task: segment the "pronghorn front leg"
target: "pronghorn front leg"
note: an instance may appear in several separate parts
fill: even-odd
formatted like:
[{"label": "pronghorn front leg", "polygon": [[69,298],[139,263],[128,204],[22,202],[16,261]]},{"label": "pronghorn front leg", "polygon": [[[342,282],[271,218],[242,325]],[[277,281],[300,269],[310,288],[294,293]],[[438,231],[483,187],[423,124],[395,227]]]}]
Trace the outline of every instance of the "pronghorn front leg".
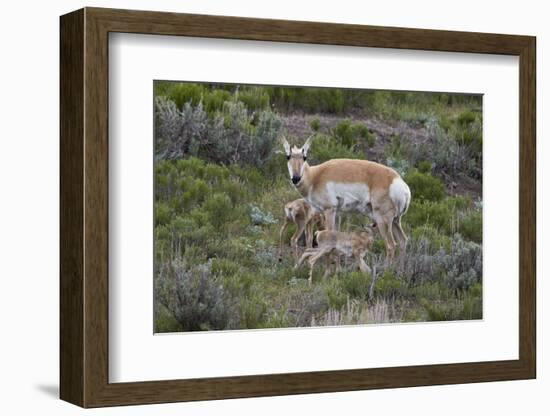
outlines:
[{"label": "pronghorn front leg", "polygon": [[[325,211],[325,215],[327,224],[327,230],[339,231],[336,221],[338,216],[338,211],[342,204],[342,199],[339,197],[337,197],[338,205],[330,208]],[[340,273],[340,256],[337,252],[328,256],[327,257],[327,267],[325,272],[325,276],[329,274],[330,272],[332,262],[336,263],[335,269],[336,273]]]},{"label": "pronghorn front leg", "polygon": [[313,248],[313,222],[310,218],[307,223],[305,227],[306,239],[306,248]]},{"label": "pronghorn front leg", "polygon": [[329,230],[336,230],[336,223],[337,209],[336,207],[333,207],[329,208],[324,212],[326,220],[326,229]]}]

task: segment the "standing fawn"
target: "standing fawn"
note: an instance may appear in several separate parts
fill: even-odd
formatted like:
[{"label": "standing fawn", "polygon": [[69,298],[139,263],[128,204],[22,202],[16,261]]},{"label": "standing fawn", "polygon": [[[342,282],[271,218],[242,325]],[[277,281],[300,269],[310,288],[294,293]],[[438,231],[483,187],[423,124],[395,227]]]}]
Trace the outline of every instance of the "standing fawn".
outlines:
[{"label": "standing fawn", "polygon": [[375,223],[386,245],[386,260],[388,265],[393,258],[396,246],[396,238],[402,254],[406,250],[407,238],[401,226],[401,217],[407,212],[411,199],[411,194],[408,186],[396,171],[386,166],[368,160],[333,159],[315,166],[310,166],[307,162],[308,151],[311,143],[311,136],[300,149],[295,146],[291,147],[287,140],[283,138],[283,144],[288,161],[287,166],[291,181],[307,202],[320,211],[325,213],[327,229],[335,229],[335,221],[338,211],[347,212],[353,211],[369,216]]},{"label": "standing fawn", "polygon": [[370,228],[365,228],[365,231],[359,232],[341,232],[333,230],[328,230],[320,231],[316,233],[318,248],[311,248],[306,250],[301,257],[296,265],[297,268],[307,259],[310,267],[309,276],[309,283],[312,284],[312,278],[313,268],[315,264],[321,257],[334,251],[347,257],[354,257],[358,264],[360,270],[364,273],[370,273],[370,268],[363,259],[369,250],[371,250],[374,242],[373,233]]},{"label": "standing fawn", "polygon": [[294,250],[295,257],[298,258],[298,241],[305,231],[306,248],[313,248],[313,227],[316,226],[319,231],[325,229],[323,214],[315,209],[302,198],[286,203],[284,209],[285,221],[280,230],[280,238],[279,261],[282,261],[283,241],[283,237],[286,230],[291,223],[296,224],[297,228],[290,241],[290,245]]}]

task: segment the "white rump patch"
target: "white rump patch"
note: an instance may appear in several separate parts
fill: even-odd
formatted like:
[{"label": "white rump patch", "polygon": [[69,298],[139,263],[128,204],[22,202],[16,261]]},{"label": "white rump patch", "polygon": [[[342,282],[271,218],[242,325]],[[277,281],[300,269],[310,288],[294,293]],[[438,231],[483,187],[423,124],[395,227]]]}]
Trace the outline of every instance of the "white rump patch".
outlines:
[{"label": "white rump patch", "polygon": [[389,188],[389,195],[394,205],[399,216],[403,215],[407,210],[409,206],[411,199],[411,193],[409,188],[402,178],[396,177],[392,182]]}]

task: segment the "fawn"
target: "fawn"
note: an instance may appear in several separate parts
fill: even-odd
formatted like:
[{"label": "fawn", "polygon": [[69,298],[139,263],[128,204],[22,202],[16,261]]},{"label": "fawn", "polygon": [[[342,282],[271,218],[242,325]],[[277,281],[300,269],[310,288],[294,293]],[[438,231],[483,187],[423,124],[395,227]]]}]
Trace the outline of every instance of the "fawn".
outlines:
[{"label": "fawn", "polygon": [[306,248],[313,248],[313,228],[315,225],[319,231],[325,229],[325,219],[323,214],[315,209],[302,198],[286,203],[284,209],[285,221],[280,231],[280,238],[279,261],[282,261],[283,239],[284,234],[289,225],[293,223],[297,225],[297,229],[291,238],[290,243],[294,250],[296,259],[298,257],[298,241],[305,231]]},{"label": "fawn", "polygon": [[374,240],[373,235],[373,230],[365,226],[365,230],[360,232],[343,232],[332,230],[317,231],[316,235],[318,247],[314,248],[308,248],[303,254],[296,265],[297,268],[307,259],[310,267],[309,276],[309,283],[311,284],[314,264],[322,257],[334,251],[347,257],[354,257],[358,264],[360,270],[365,273],[370,273],[370,268],[366,263],[364,258],[368,251],[372,249]]}]

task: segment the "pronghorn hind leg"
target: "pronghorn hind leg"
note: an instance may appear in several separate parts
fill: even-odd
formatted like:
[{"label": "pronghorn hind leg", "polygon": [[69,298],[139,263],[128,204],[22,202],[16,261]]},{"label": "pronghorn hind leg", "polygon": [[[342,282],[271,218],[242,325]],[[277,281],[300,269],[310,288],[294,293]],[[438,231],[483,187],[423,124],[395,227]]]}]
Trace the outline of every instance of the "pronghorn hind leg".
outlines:
[{"label": "pronghorn hind leg", "polygon": [[397,239],[400,247],[400,254],[404,254],[406,250],[408,239],[402,228],[401,223],[401,217],[395,217],[392,223],[392,227],[394,235]]},{"label": "pronghorn hind leg", "polygon": [[381,218],[376,218],[376,224],[379,231],[386,244],[386,266],[388,266],[392,263],[395,251],[395,246],[396,244],[393,236],[392,229],[391,221],[386,221]]}]

